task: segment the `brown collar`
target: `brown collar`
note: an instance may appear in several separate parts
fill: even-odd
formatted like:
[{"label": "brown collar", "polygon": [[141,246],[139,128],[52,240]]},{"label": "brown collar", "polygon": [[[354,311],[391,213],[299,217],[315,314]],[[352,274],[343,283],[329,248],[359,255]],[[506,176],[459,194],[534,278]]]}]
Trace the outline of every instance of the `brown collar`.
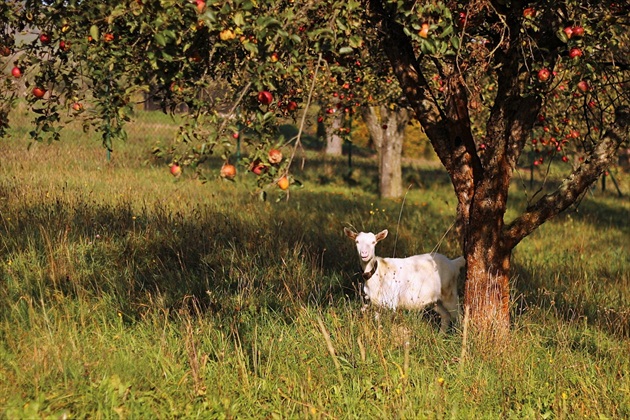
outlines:
[{"label": "brown collar", "polygon": [[363,272],[362,275],[363,279],[366,281],[370,279],[373,276],[377,269],[378,265],[377,259],[376,261],[375,259],[374,264],[372,270],[368,272]]}]

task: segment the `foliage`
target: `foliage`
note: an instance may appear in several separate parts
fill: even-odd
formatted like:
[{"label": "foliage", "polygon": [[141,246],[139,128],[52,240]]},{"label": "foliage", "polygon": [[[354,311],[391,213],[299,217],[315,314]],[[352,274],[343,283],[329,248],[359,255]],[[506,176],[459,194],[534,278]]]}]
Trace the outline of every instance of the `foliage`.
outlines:
[{"label": "foliage", "polygon": [[[405,98],[378,43],[379,36],[365,2],[259,1],[110,1],[88,6],[83,1],[6,1],[1,7],[4,24],[0,40],[6,67],[18,66],[27,76],[18,81],[6,76],[1,109],[9,110],[17,88],[23,88],[36,115],[32,138],[58,140],[59,131],[68,120],[79,118],[102,133],[103,144],[111,150],[113,138],[125,136],[124,125],[133,115],[133,103],[141,92],[162,103],[164,109],[174,110],[184,102],[192,118],[184,122],[177,138],[180,145],[167,152],[173,154],[174,160],[193,165],[216,152],[226,160],[240,132],[246,133],[239,140],[260,145],[250,160],[267,162],[269,148],[299,142],[299,136],[284,139],[277,131],[278,117],[299,117],[296,111],[318,101],[322,108],[321,122],[336,112],[352,114],[356,106],[386,102],[405,103]],[[447,74],[442,61],[454,60],[465,80],[478,152],[488,154],[487,117],[496,93],[498,74],[492,64],[504,42],[510,42],[506,18],[524,10],[516,28],[522,52],[527,94],[544,97],[544,104],[531,136],[533,163],[539,165],[556,156],[568,162],[567,155],[577,153],[580,159],[592,149],[614,116],[614,107],[627,103],[627,24],[623,7],[618,3],[565,1],[555,9],[537,2],[524,9],[519,2],[493,2],[479,0],[468,2],[384,2],[411,40],[434,98],[444,105]],[[258,102],[257,93],[268,90],[274,99],[268,104]],[[36,86],[48,92],[44,99],[27,94]],[[536,75],[543,68],[551,73],[543,81]],[[8,127],[7,112],[3,111],[2,125]],[[285,164],[273,176],[285,173]],[[540,37],[552,30],[553,37]],[[582,54],[570,57],[575,49]]]}]

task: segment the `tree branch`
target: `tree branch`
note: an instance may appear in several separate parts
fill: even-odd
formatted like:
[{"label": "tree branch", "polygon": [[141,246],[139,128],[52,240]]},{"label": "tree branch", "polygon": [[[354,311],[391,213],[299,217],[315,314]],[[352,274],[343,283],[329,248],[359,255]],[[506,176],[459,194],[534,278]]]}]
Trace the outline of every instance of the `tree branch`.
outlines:
[{"label": "tree branch", "polygon": [[601,141],[586,160],[564,180],[557,190],[542,197],[535,203],[526,209],[524,213],[504,229],[504,237],[509,247],[513,248],[523,239],[531,233],[538,227],[570,206],[600,177],[616,156],[616,151],[623,141],[627,141],[630,129],[630,108],[624,106],[617,109],[615,122],[611,125]]}]

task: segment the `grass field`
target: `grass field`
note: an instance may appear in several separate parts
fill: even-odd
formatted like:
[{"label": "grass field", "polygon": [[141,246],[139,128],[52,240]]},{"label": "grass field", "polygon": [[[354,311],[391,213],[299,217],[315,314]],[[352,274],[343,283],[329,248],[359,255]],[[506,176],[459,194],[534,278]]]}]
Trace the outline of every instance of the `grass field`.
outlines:
[{"label": "grass field", "polygon": [[[579,207],[544,225],[516,249],[513,260],[513,331],[503,348],[488,347],[482,337],[466,336],[458,330],[442,337],[432,313],[381,313],[377,320],[373,310],[362,311],[357,292],[358,264],[353,246],[342,234],[343,225],[363,230],[390,229],[390,237],[378,248],[381,256],[404,256],[438,249],[451,257],[458,254],[457,239],[449,232],[456,203],[448,179],[433,163],[406,167],[407,180],[413,184],[404,201],[381,201],[376,195],[374,162],[356,158],[352,186],[342,179],[348,163],[309,152],[303,166],[295,165],[295,176],[302,180],[303,188],[291,187],[289,201],[274,187],[265,203],[257,197],[254,175],[241,170],[235,183],[217,178],[220,161],[205,164],[208,182],[203,183],[187,171],[178,180],[169,175],[167,163],[150,155],[155,142],[167,142],[175,129],[155,114],[142,114],[130,128],[130,141],[116,145],[109,160],[97,137],[70,130],[62,143],[27,145],[26,128],[15,130],[12,138],[0,140],[0,414],[4,418],[473,418],[630,418],[630,238],[628,198],[597,189],[585,196]],[[516,184],[509,215],[526,205],[527,193]],[[614,170],[622,192],[630,193],[628,174]]]}]

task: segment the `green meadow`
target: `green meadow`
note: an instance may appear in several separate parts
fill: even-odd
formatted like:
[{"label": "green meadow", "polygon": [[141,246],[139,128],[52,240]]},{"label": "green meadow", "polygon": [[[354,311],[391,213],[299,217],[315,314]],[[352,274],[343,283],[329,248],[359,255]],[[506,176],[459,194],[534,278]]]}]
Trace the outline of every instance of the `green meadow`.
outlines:
[{"label": "green meadow", "polygon": [[[116,143],[110,156],[102,147],[98,136],[70,126],[59,143],[28,145],[28,118],[0,142],[0,417],[5,418],[338,418],[467,419],[630,418],[630,175],[617,168],[610,169],[624,196],[620,198],[612,183],[590,190],[575,207],[544,225],[517,247],[513,255],[511,336],[498,347],[458,325],[447,335],[438,334],[438,321],[432,312],[390,312],[364,308],[358,292],[359,266],[354,246],[341,232],[344,226],[373,231],[388,228],[391,235],[376,249],[380,256],[404,256],[436,250],[452,257],[459,255],[458,242],[451,229],[457,204],[446,174],[431,159],[405,163],[405,181],[410,186],[403,200],[378,199],[376,162],[356,152],[349,171],[347,156],[336,160],[311,149],[300,150],[291,172],[302,185],[292,184],[288,196],[273,185],[266,188],[267,201],[261,201],[255,175],[241,167],[234,183],[218,177],[221,160],[209,160],[201,166],[202,179],[187,167],[179,179],[170,175],[167,161],[151,153],[155,145],[167,145],[178,127],[167,116],[139,112],[137,120],[129,125],[129,141]],[[520,212],[537,190],[554,183],[553,170],[544,185],[542,171],[529,186],[529,169],[516,176],[508,217]]]}]

